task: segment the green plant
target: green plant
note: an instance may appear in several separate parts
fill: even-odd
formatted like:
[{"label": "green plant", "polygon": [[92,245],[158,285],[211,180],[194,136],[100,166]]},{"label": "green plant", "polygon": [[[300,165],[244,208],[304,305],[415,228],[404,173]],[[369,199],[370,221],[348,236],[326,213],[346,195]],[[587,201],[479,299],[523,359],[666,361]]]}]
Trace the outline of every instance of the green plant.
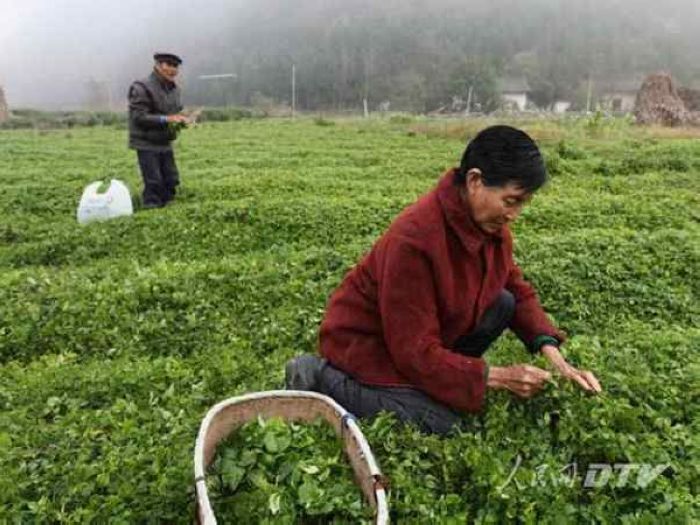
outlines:
[{"label": "green plant", "polygon": [[330,426],[324,421],[308,424],[286,423],[280,419],[258,420],[245,425],[219,446],[207,480],[208,493],[218,520],[223,523],[238,523],[250,520],[251,516],[257,516],[259,520],[280,523],[292,523],[371,522],[372,510],[362,499],[362,493],[353,480],[353,473],[341,447],[341,443]]},{"label": "green plant", "polygon": [[314,118],[314,123],[319,126],[325,127],[334,126],[335,122],[331,120],[326,119],[321,116],[318,116]]},{"label": "green plant", "polygon": [[[211,122],[176,146],[182,181],[175,203],[165,209],[78,228],[74,214],[83,187],[105,173],[104,158],[110,158],[110,175],[125,181],[135,195],[142,188],[133,153],[125,148],[123,129],[74,126],[69,140],[64,133],[2,130],[0,154],[0,425],[0,522],[193,522],[192,451],[195,433],[208,409],[217,401],[246,392],[279,388],[287,358],[316,350],[319,324],[329,295],[402,209],[432,187],[443,170],[459,161],[467,136],[490,121],[423,120],[414,138],[387,120],[337,120],[334,128],[319,127],[311,120],[246,119],[224,123]],[[556,157],[557,172],[514,223],[516,257],[549,312],[571,337],[562,350],[571,360],[596,372],[606,392],[591,398],[561,380],[527,403],[489,391],[483,413],[466,417],[464,428],[445,438],[422,435],[386,416],[360,422],[390,486],[390,509],[394,523],[694,523],[700,518],[698,455],[700,344],[699,223],[700,165],[697,140],[646,138],[638,129],[621,127],[591,138],[579,122],[513,121],[541,139],[546,158]],[[647,487],[609,485],[591,490],[582,486],[590,463],[671,464]],[[533,361],[510,334],[485,355],[491,365]],[[314,445],[293,454],[330,458],[338,450],[336,440],[317,435],[314,426],[291,431],[314,436]],[[263,458],[265,429],[252,426],[264,443],[251,445]],[[574,462],[579,469],[573,477],[559,471]],[[360,495],[349,481],[341,497]],[[297,493],[289,508],[304,507]],[[257,522],[258,512],[241,521]]]}]

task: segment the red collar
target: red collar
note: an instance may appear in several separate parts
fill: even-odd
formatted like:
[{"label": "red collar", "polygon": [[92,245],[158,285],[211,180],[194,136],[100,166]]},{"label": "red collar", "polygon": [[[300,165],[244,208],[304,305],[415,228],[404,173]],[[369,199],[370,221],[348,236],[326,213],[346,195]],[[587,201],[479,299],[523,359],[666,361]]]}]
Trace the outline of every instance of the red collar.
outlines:
[{"label": "red collar", "polygon": [[467,203],[462,200],[460,196],[459,188],[454,181],[456,169],[452,168],[441,177],[437,187],[437,193],[439,201],[449,225],[467,250],[475,253],[479,251],[484,243],[493,241],[500,242],[503,237],[505,226],[499,231],[492,234],[484,232],[474,223]]}]

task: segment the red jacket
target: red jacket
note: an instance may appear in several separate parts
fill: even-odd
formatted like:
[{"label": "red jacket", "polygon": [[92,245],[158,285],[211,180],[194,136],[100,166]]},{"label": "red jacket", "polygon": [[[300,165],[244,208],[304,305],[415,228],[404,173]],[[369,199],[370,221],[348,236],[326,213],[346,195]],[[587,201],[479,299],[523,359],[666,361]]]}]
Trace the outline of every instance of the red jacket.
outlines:
[{"label": "red jacket", "polygon": [[487,369],[484,359],[467,357],[450,350],[458,337],[468,333],[474,328],[486,309],[505,287],[516,297],[516,311],[510,327],[528,347],[538,335],[550,335],[564,341],[564,336],[548,320],[531,285],[522,279],[522,273],[513,260],[511,233],[506,225],[498,235],[484,234],[472,221],[454,183],[454,170],[449,170],[436,187],[402,212],[364,258],[347,275],[331,297],[320,330],[320,352],[332,364],[364,384],[383,386],[412,386],[457,410],[474,412],[480,409],[485,394]]}]

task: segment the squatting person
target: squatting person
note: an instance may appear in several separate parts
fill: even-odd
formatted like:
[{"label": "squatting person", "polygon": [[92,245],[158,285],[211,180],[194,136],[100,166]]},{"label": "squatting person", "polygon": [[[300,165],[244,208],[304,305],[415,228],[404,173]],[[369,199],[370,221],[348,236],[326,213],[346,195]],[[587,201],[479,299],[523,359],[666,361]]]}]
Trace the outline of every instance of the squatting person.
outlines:
[{"label": "squatting person", "polygon": [[314,390],[330,396],[358,417],[367,417],[384,410],[395,413],[400,420],[413,422],[427,432],[446,433],[462,419],[461,412],[479,412],[487,389],[506,389],[526,399],[536,394],[550,377],[550,372],[524,363],[505,367],[489,367],[482,356],[507,327],[512,330],[532,353],[542,352],[557,371],[590,392],[601,392],[601,386],[592,372],[578,369],[567,362],[558,349],[566,337],[550,323],[532,286],[524,278],[513,258],[513,240],[509,227],[532,196],[546,182],[546,170],[539,149],[527,134],[509,126],[494,126],[481,131],[467,146],[459,167],[446,171],[436,187],[402,212],[368,254],[349,272],[329,300],[319,336],[320,356],[305,355],[290,360],[286,367],[286,385],[288,389]]},{"label": "squatting person", "polygon": [[182,109],[180,89],[175,81],[182,61],[177,55],[166,53],[155,53],[154,58],[155,62],[153,71],[147,78],[133,82],[128,92],[129,112],[129,147],[136,150],[144,185],[142,202],[144,208],[155,208],[164,206],[174,198],[179,181],[179,176],[171,143],[177,136],[177,125],[187,125],[189,119],[181,113]]}]

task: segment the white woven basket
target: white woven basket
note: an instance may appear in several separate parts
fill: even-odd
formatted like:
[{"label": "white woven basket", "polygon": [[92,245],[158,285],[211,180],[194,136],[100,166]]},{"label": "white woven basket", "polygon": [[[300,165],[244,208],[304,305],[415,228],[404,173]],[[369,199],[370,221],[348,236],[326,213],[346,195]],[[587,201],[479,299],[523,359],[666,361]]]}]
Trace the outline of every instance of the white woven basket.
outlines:
[{"label": "white woven basket", "polygon": [[301,421],[310,422],[320,417],[330,424],[343,441],[345,451],[354,471],[356,480],[366,498],[375,510],[375,524],[382,525],[389,523],[385,483],[368,443],[352,415],[329,397],[314,392],[281,390],[255,393],[232,398],[219,403],[211,408],[202,422],[196,442],[194,458],[195,483],[197,502],[197,521],[203,525],[213,525],[217,523],[209,499],[205,481],[206,469],[215,456],[217,445],[239,426],[260,416],[266,419],[278,417],[288,421]]}]

